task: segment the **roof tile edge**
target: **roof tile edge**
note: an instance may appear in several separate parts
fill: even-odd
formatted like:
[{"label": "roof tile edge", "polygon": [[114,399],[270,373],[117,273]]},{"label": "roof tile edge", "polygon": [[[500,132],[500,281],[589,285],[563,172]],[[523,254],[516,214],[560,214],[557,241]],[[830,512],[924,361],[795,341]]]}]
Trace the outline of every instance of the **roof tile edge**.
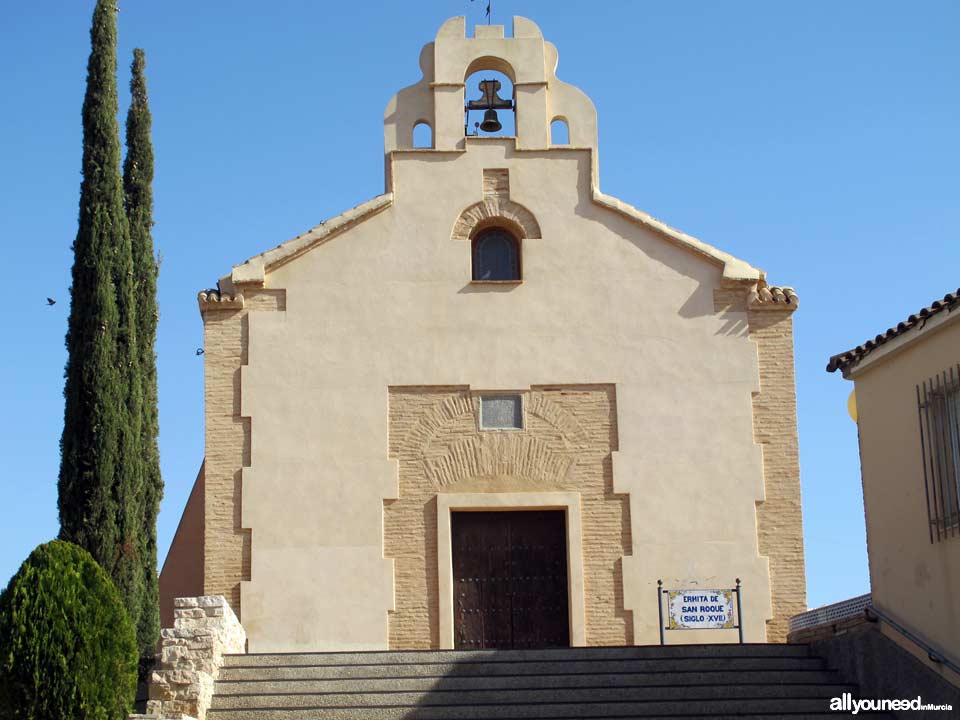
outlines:
[{"label": "roof tile edge", "polygon": [[198,293],[198,303],[201,313],[207,310],[231,310],[242,309],[244,306],[244,297],[241,293],[234,294],[222,293],[216,289],[208,289]]},{"label": "roof tile edge", "polygon": [[799,306],[799,298],[793,287],[768,285],[762,278],[748,296],[748,308],[755,310],[786,310],[795,311]]},{"label": "roof tile edge", "polygon": [[944,311],[950,313],[960,308],[960,287],[954,292],[945,294],[941,300],[936,300],[929,306],[923,308],[895,326],[855,347],[835,355],[831,356],[826,367],[826,372],[834,372],[839,369],[845,373],[872,352],[888,342],[916,328],[923,329],[928,319]]}]

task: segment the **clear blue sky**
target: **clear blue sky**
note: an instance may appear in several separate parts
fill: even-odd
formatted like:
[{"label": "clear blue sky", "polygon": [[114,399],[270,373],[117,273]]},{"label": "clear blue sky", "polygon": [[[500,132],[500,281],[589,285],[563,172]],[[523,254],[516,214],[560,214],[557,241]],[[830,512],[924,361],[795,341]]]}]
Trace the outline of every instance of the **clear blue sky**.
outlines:
[{"label": "clear blue sky", "polygon": [[[795,285],[801,299],[795,329],[808,594],[812,606],[866,592],[868,581],[856,431],[844,408],[851,385],[823,370],[828,356],[862,342],[960,284],[960,43],[960,3],[950,0],[911,3],[870,0],[781,2],[562,2],[493,0],[494,22],[507,24],[514,13],[531,17],[560,49],[559,76],[590,94],[599,111],[602,190],[767,271],[772,284]],[[195,295],[239,262],[383,191],[382,114],[392,92],[419,79],[418,52],[447,17],[466,13],[469,23],[483,22],[483,0],[330,3],[301,0],[224,0],[147,2],[120,0],[121,111],[125,112],[132,47],[146,48],[157,160],[155,243],[163,258],[159,287],[161,317],[158,342],[162,463],[166,487],[158,531],[164,555],[203,457],[202,333]],[[6,4],[0,35],[0,225],[5,301],[0,304],[0,367],[4,401],[0,424],[0,584],[4,584],[34,546],[58,534],[56,500],[68,292],[80,177],[82,103],[93,0],[38,0]]]}]

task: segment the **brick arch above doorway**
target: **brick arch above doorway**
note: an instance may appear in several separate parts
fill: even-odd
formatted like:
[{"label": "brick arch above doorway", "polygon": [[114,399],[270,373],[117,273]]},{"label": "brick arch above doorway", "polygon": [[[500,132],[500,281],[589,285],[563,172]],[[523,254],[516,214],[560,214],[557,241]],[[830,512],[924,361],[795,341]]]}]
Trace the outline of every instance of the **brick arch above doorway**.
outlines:
[{"label": "brick arch above doorway", "polygon": [[571,456],[553,451],[545,441],[525,435],[486,434],[468,438],[452,444],[443,455],[424,460],[428,477],[439,487],[448,486],[472,478],[495,477],[508,477],[542,483],[562,482],[574,461]]},{"label": "brick arch above doorway", "polygon": [[[417,452],[430,453],[433,440],[444,427],[466,416],[474,417],[478,411],[475,394],[467,387],[460,386],[444,387],[421,388],[420,396],[423,407],[419,408],[415,417],[391,425],[390,456],[397,457],[404,453]],[[563,404],[551,399],[547,388],[535,387],[523,393],[526,397],[526,412],[548,424],[561,435],[568,446],[578,446],[590,440],[581,420]],[[412,386],[408,388],[396,387],[391,390],[418,392],[418,387]],[[615,432],[612,449],[617,449]]]},{"label": "brick arch above doorway", "polygon": [[[390,649],[437,649],[441,648],[438,547],[438,507],[458,495],[483,495],[484,502],[497,502],[514,495],[533,496],[544,493],[576,493],[580,499],[583,534],[582,572],[585,596],[583,631],[586,645],[630,645],[634,642],[632,612],[624,607],[623,557],[631,555],[632,539],[628,496],[614,491],[612,452],[617,449],[616,387],[612,384],[586,385],[538,385],[525,392],[526,416],[522,431],[484,431],[479,428],[470,389],[465,386],[392,386],[389,390],[390,456],[398,461],[398,496],[383,503],[383,555],[394,564],[394,608],[388,615]],[[486,446],[487,458],[463,459],[464,452],[476,453],[483,436],[500,439]],[[516,457],[521,449],[542,452],[540,463],[526,463]],[[458,466],[446,469],[451,484],[437,483],[445,462]],[[490,475],[467,470],[477,463]]]}]

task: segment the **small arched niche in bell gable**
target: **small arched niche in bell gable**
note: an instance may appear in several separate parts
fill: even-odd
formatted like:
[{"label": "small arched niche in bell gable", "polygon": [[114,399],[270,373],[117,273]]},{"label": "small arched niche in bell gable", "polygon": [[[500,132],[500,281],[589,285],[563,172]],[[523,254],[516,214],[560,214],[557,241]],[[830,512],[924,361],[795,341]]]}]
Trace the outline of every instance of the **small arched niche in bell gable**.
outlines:
[{"label": "small arched niche in bell gable", "polygon": [[429,122],[425,120],[420,120],[414,125],[413,132],[413,148],[433,148],[433,131]]},{"label": "small arched niche in bell gable", "polygon": [[521,247],[519,237],[503,225],[495,224],[483,227],[476,232],[471,240],[472,260],[472,281],[477,282],[519,282],[521,278]]}]

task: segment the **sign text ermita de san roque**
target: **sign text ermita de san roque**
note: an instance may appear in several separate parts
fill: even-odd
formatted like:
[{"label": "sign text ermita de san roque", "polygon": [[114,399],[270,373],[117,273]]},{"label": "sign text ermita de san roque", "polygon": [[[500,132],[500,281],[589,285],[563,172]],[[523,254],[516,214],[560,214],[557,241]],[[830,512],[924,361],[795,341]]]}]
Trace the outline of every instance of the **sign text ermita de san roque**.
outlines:
[{"label": "sign text ermita de san roque", "polygon": [[[743,630],[741,612],[741,601],[742,589],[740,579],[736,578],[736,587],[727,589],[688,589],[670,590],[663,588],[662,580],[657,581],[658,608],[660,620],[660,643],[665,644],[664,630],[673,630],[738,629],[739,643],[743,644]],[[664,624],[663,612],[664,596],[666,596],[668,623]]]},{"label": "sign text ermita de san roque", "polygon": [[668,591],[669,629],[721,629],[734,627],[733,592],[729,590],[686,589]]}]

